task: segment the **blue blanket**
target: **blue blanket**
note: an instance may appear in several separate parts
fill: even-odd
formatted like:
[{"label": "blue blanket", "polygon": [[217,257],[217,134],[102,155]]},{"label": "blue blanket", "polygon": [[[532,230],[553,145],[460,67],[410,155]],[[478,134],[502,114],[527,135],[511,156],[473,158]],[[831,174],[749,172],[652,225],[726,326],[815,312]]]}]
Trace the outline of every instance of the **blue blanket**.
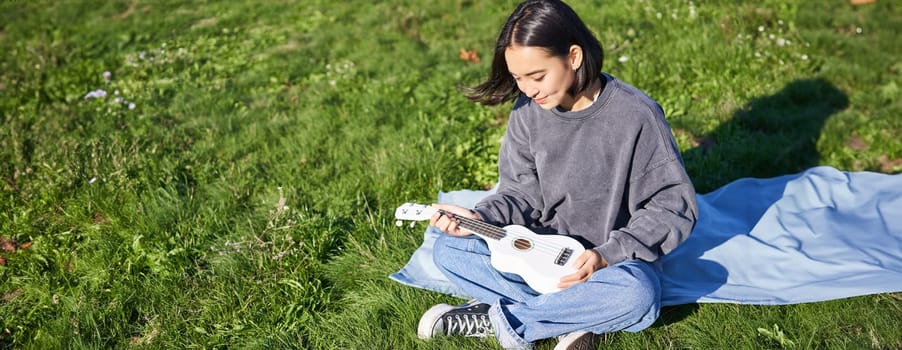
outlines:
[{"label": "blue blanket", "polygon": [[[801,173],[766,179],[741,178],[711,193],[698,196],[699,219],[688,241],[656,263],[662,272],[662,305],[713,302],[770,305],[815,302],[871,294],[902,291],[902,174],[890,175],[866,172],[844,172],[828,167],[815,167]],[[443,277],[432,261],[431,250],[436,237],[441,233],[430,227],[425,231],[423,244],[415,251],[407,264],[390,278],[403,284],[466,298],[464,293]],[[474,191],[464,190],[439,194],[439,202],[470,207],[493,191]]]}]

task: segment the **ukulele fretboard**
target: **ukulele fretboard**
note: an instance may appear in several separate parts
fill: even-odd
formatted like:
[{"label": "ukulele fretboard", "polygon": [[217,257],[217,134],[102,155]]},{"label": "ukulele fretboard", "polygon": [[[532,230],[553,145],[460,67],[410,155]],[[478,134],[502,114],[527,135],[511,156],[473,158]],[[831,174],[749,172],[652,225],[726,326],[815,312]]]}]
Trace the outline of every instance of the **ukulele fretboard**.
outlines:
[{"label": "ukulele fretboard", "polygon": [[491,239],[500,240],[506,237],[507,233],[504,229],[479,220],[464,217],[442,210],[437,211],[442,215],[446,216],[456,221],[460,227]]}]

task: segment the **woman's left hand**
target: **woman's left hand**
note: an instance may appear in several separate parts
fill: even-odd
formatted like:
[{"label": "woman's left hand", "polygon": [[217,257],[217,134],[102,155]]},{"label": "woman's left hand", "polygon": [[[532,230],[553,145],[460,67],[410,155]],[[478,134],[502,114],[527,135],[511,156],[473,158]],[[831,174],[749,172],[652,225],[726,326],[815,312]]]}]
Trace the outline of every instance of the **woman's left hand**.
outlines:
[{"label": "woman's left hand", "polygon": [[583,254],[578,257],[573,266],[578,269],[575,273],[562,277],[558,285],[558,288],[565,289],[575,284],[587,281],[592,275],[596,271],[607,266],[607,262],[593,249],[586,249]]}]

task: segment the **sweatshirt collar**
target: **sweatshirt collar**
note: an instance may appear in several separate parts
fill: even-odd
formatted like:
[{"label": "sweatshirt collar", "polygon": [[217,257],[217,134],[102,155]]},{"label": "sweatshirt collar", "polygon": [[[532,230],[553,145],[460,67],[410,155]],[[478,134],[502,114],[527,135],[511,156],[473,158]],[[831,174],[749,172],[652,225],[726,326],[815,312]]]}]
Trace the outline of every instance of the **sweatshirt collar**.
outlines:
[{"label": "sweatshirt collar", "polygon": [[607,104],[614,90],[611,84],[616,80],[613,77],[605,73],[601,73],[600,76],[605,82],[603,89],[596,100],[588,107],[579,111],[567,111],[556,107],[550,110],[557,117],[566,120],[579,120],[586,119],[593,116],[598,111]]}]

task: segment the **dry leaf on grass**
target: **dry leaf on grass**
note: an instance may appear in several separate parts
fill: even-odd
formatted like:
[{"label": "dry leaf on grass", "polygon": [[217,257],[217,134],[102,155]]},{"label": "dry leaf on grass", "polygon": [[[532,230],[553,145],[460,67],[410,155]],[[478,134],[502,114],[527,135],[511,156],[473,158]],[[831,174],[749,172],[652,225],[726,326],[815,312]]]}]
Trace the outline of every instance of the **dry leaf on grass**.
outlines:
[{"label": "dry leaf on grass", "polygon": [[102,214],[98,212],[94,212],[92,216],[92,222],[95,224],[103,224],[108,222],[109,220],[107,217]]},{"label": "dry leaf on grass", "polygon": [[[11,292],[4,295],[0,299],[3,303],[7,303],[15,299],[20,296],[24,293],[22,289],[16,289]],[[3,259],[1,258],[0,258],[1,261]]]},{"label": "dry leaf on grass", "polygon": [[135,12],[137,5],[137,1],[132,1],[131,3],[125,11],[125,12],[118,14],[113,16],[114,19],[121,20],[127,19],[130,16]]},{"label": "dry leaf on grass", "polygon": [[717,140],[712,136],[708,136],[696,137],[691,133],[685,130],[681,129],[674,129],[673,131],[675,136],[681,137],[684,136],[689,139],[690,145],[695,148],[699,148],[703,154],[706,154],[717,146],[718,144]]},{"label": "dry leaf on grass", "polygon": [[477,53],[475,49],[473,50],[469,50],[469,51],[462,48],[460,50],[459,58],[464,61],[472,63],[476,63],[480,62],[480,58]]},{"label": "dry leaf on grass", "polygon": [[0,251],[7,252],[15,252],[16,250],[16,241],[14,240],[9,240],[3,237],[0,237]]},{"label": "dry leaf on grass", "polygon": [[19,250],[27,249],[32,246],[33,242],[28,242],[20,244],[15,240],[7,239],[3,237],[0,237],[0,252],[4,252],[11,253],[15,252]]},{"label": "dry leaf on grass", "polygon": [[847,146],[852,149],[857,151],[861,151],[867,149],[868,145],[857,133],[853,133],[851,137],[847,143]]},{"label": "dry leaf on grass", "polygon": [[902,159],[891,159],[886,155],[881,155],[878,157],[878,161],[880,164],[880,168],[881,172],[886,173],[893,173],[902,170]]}]

